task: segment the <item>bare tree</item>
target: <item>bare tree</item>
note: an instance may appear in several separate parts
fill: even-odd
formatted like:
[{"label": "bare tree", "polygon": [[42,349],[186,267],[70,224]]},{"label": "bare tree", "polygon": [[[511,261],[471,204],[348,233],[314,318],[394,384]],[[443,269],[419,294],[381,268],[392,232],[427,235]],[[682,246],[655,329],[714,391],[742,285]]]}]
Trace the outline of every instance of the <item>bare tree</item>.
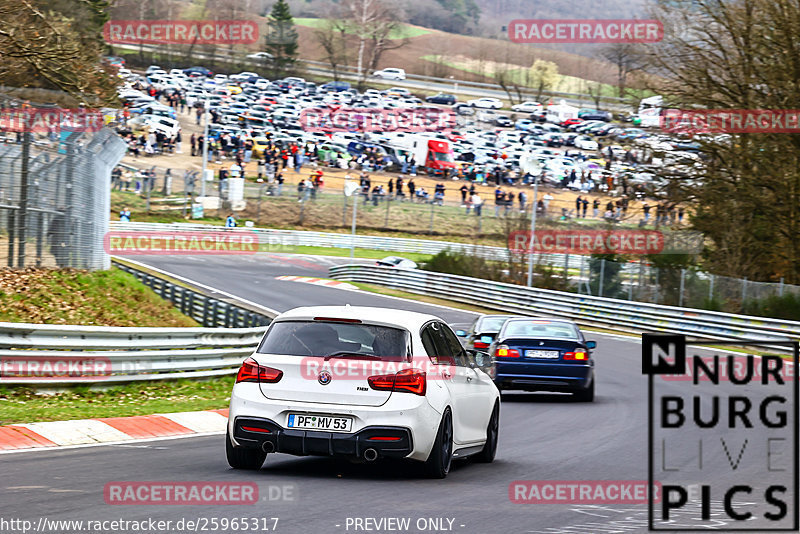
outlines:
[{"label": "bare tree", "polygon": [[347,39],[346,39],[348,24],[346,21],[333,18],[325,19],[323,26],[314,31],[314,36],[316,40],[322,48],[325,54],[325,59],[329,64],[333,73],[334,80],[339,82],[339,66],[346,65],[347,59]]},{"label": "bare tree", "polygon": [[628,85],[628,79],[630,74],[642,68],[644,60],[644,56],[637,44],[631,43],[613,43],[603,48],[600,54],[602,58],[610,62],[616,67],[617,73],[617,78],[618,96],[623,99]]},{"label": "bare tree", "polygon": [[357,41],[357,68],[359,85],[363,86],[370,69],[376,67],[380,58],[384,51],[405,45],[408,39],[403,39],[398,42],[393,42],[389,35],[399,28],[399,15],[394,5],[384,0],[344,0],[341,5],[342,15],[351,25],[351,31],[355,34]]}]

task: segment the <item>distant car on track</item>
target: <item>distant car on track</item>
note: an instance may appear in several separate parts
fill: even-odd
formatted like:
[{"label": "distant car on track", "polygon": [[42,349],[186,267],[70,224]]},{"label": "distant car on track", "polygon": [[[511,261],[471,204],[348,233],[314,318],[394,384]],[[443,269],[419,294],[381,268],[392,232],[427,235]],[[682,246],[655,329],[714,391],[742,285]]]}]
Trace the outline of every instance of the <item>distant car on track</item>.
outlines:
[{"label": "distant car on track", "polygon": [[595,365],[591,351],[597,346],[595,341],[587,341],[577,325],[570,320],[542,318],[513,318],[506,321],[489,350],[493,357],[495,382],[501,391],[511,390],[571,392],[576,401],[589,402],[594,401],[595,385]]},{"label": "distant car on track", "polygon": [[391,267],[401,269],[415,269],[419,266],[411,260],[400,257],[390,256],[377,261],[375,265],[380,266]]},{"label": "distant car on track", "polygon": [[484,355],[465,350],[449,326],[436,316],[383,308],[334,306],[297,308],[279,315],[271,323],[256,351],[242,363],[232,391],[226,440],[226,453],[229,464],[236,469],[259,469],[269,453],[332,456],[370,462],[383,458],[404,458],[421,462],[428,477],[444,479],[454,458],[474,457],[477,461],[492,462],[496,452],[499,421],[499,393],[490,376],[482,370]]},{"label": "distant car on track", "polygon": [[488,314],[479,316],[470,326],[467,331],[459,330],[456,332],[458,336],[464,338],[465,346],[470,349],[475,349],[484,351],[488,350],[503,325],[508,319],[521,316],[507,315],[498,315]]}]

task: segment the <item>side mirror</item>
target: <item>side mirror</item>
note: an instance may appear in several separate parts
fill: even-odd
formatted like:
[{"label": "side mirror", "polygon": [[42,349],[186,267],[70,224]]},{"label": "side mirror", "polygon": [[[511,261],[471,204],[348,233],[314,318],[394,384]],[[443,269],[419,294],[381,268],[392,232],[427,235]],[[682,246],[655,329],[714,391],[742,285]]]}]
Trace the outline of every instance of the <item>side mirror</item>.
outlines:
[{"label": "side mirror", "polygon": [[467,333],[463,330],[456,330],[455,332],[457,337],[466,337]]},{"label": "side mirror", "polygon": [[590,349],[595,349],[597,345],[596,341],[586,341],[586,347]]}]

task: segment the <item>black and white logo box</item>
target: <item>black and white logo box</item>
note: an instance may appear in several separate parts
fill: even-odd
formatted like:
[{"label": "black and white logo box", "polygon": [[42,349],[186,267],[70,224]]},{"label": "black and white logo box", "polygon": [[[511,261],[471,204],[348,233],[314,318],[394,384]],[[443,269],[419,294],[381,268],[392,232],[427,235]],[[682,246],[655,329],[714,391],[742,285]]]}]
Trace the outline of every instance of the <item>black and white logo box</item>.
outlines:
[{"label": "black and white logo box", "polygon": [[648,380],[648,428],[649,530],[669,532],[799,532],[798,501],[798,341],[704,339],[689,339],[681,335],[642,334],[642,369]]}]

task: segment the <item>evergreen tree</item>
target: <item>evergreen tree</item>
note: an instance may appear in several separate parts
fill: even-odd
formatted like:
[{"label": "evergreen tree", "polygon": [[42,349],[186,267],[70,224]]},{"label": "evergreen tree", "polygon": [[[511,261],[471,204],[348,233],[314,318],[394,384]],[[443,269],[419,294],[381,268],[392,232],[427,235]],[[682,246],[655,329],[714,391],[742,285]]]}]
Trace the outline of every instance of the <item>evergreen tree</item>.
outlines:
[{"label": "evergreen tree", "polygon": [[265,51],[272,56],[266,62],[269,68],[269,75],[271,79],[280,78],[293,71],[297,60],[298,46],[298,36],[294,26],[293,18],[289,7],[285,0],[278,0],[273,6],[269,17]]}]

